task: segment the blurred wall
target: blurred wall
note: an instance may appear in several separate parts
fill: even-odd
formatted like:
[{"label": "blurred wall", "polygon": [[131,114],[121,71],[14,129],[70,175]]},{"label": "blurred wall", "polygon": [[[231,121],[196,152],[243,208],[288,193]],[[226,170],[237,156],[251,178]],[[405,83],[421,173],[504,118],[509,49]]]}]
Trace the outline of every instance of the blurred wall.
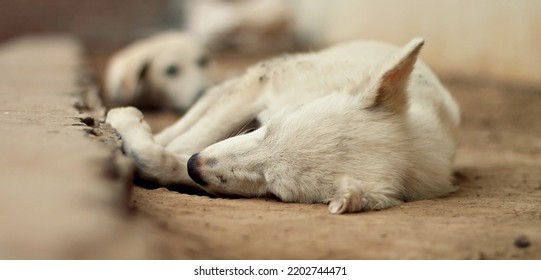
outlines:
[{"label": "blurred wall", "polygon": [[65,33],[75,35],[90,45],[111,44],[120,44],[162,29],[177,28],[181,25],[182,5],[176,0],[51,0],[0,0],[0,42],[25,34]]},{"label": "blurred wall", "polygon": [[305,37],[319,45],[327,45],[356,38],[382,40],[397,44],[403,44],[413,37],[425,37],[426,44],[421,57],[440,73],[452,75],[462,75],[486,77],[506,81],[531,84],[541,86],[541,0],[476,0],[472,1],[458,0],[330,0],[299,0],[295,12],[297,16],[297,27]]},{"label": "blurred wall", "polygon": [[[427,43],[421,57],[441,74],[481,77],[541,86],[541,52],[538,47],[541,43],[541,1],[535,0],[386,0],[290,0],[296,27],[301,40],[313,44],[313,49],[343,41],[358,39],[376,39],[404,45],[411,37],[424,37]],[[182,27],[184,0],[0,0],[0,42],[22,34],[59,32],[74,34],[83,40],[88,48],[94,51],[115,49],[133,40],[161,30]]]}]

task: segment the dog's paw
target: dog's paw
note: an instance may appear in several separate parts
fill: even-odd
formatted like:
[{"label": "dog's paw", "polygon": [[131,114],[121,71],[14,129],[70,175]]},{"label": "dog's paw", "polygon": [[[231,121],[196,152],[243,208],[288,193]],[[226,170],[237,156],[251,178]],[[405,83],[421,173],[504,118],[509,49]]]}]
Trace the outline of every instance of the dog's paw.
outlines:
[{"label": "dog's paw", "polygon": [[333,198],[330,202],[328,206],[329,212],[333,214],[340,214],[354,212],[358,212],[362,210],[365,202],[363,198],[362,198],[360,194],[353,194],[351,195],[346,195]]},{"label": "dog's paw", "polygon": [[328,206],[328,209],[331,214],[341,214],[346,212],[347,204],[347,200],[344,198],[335,198],[331,200]]},{"label": "dog's paw", "polygon": [[133,107],[123,107],[119,108],[115,108],[110,110],[107,115],[106,119],[106,123],[110,125],[117,130],[120,130],[132,126],[132,125],[141,123],[143,120],[143,115],[137,108]]},{"label": "dog's paw", "polygon": [[336,194],[330,201],[328,207],[329,212],[333,214],[341,214],[351,212],[358,212],[362,210],[365,205],[366,205],[367,201],[360,189],[350,186],[345,185],[338,189]]}]

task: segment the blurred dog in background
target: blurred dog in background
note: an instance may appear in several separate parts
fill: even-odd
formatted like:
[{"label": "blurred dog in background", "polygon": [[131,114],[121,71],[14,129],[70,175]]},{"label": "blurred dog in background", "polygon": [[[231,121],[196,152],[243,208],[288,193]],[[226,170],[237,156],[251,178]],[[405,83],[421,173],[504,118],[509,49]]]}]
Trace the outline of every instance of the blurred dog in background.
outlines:
[{"label": "blurred dog in background", "polygon": [[209,58],[204,46],[195,36],[182,32],[165,32],[135,42],[115,53],[109,61],[105,75],[105,95],[109,105],[113,107],[130,105],[142,108],[186,110],[202,95],[204,91],[211,83],[208,72],[209,64]]},{"label": "blurred dog in background", "polygon": [[159,33],[136,41],[113,54],[108,63],[104,79],[105,98],[109,107],[128,106],[135,106],[142,109],[173,109],[179,111],[185,111],[203,94],[206,88],[215,81],[210,71],[210,57],[213,53],[225,50],[242,53],[251,52],[272,52],[288,50],[292,47],[292,38],[289,3],[284,0],[239,0],[235,1],[213,0],[199,0],[197,1],[187,1],[185,10],[186,26],[184,30]]}]

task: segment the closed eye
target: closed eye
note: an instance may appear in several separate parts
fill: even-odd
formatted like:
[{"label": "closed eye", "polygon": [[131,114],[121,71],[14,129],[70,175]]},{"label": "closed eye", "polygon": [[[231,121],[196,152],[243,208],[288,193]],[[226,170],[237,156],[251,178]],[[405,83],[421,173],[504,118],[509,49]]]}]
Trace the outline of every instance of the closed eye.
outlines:
[{"label": "closed eye", "polygon": [[247,134],[252,132],[258,129],[255,127],[252,128],[250,128],[248,129],[243,131],[241,134]]},{"label": "closed eye", "polygon": [[258,129],[261,125],[256,118],[246,123],[242,126],[236,130],[233,131],[227,138],[250,133]]}]

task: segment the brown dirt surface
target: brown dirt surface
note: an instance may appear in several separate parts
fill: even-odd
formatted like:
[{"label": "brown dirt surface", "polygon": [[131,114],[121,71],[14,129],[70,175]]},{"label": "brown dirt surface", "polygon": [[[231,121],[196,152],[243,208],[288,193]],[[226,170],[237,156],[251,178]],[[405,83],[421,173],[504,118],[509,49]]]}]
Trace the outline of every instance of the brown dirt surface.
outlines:
[{"label": "brown dirt surface", "polygon": [[[455,178],[460,190],[447,198],[409,202],[387,210],[341,215],[330,215],[325,204],[301,204],[285,203],[270,199],[226,199],[192,195],[164,188],[151,189],[135,186],[132,198],[133,213],[139,219],[146,220],[154,229],[148,238],[161,244],[165,256],[177,259],[451,259],[541,259],[541,90],[518,86],[512,86],[462,79],[446,79],[444,81],[461,106],[462,114],[460,145],[455,162]],[[145,114],[155,132],[176,120],[175,114]],[[516,238],[527,238],[529,246],[516,246]],[[244,67],[248,62],[241,62],[237,68]]]}]

